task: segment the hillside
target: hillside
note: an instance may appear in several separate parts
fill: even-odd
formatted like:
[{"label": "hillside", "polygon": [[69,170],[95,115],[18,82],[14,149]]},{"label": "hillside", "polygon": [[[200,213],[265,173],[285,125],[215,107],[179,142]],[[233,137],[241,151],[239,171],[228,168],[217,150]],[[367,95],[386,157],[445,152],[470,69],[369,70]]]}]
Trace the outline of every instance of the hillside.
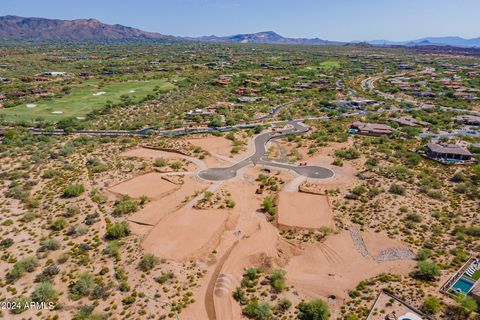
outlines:
[{"label": "hillside", "polygon": [[19,40],[42,41],[95,41],[118,40],[150,39],[155,40],[163,40],[174,39],[174,37],[145,31],[117,24],[113,25],[106,24],[94,19],[62,20],[38,18],[27,18],[15,16],[4,16],[0,18],[0,40]]}]

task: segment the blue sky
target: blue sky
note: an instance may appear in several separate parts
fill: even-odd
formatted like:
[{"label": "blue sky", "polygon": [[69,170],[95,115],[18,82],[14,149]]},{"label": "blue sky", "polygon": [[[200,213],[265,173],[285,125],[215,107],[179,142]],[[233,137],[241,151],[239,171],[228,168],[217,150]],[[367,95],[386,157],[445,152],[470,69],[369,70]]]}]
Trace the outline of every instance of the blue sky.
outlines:
[{"label": "blue sky", "polygon": [[342,41],[384,39],[393,40],[407,40],[429,36],[439,36],[456,35],[468,38],[480,37],[480,0],[336,0],[332,1],[318,0],[134,0],[0,0],[0,15],[8,15],[31,16],[62,19],[95,18],[110,24],[116,23],[139,28],[145,30],[181,36],[220,35],[228,35],[272,30],[284,36],[293,37],[317,37],[325,39]]}]

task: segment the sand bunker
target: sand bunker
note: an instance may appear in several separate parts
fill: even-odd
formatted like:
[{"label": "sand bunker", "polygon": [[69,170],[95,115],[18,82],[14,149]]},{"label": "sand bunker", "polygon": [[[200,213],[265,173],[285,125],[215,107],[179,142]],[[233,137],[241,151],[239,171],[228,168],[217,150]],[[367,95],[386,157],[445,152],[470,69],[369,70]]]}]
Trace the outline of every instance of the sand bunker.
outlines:
[{"label": "sand bunker", "polygon": [[136,177],[116,185],[110,188],[109,190],[114,193],[131,196],[133,198],[138,198],[144,195],[147,196],[150,200],[154,200],[159,199],[163,196],[172,192],[178,189],[178,186],[174,184],[163,179],[159,173],[152,172],[142,175]]},{"label": "sand bunker", "polygon": [[129,90],[129,93],[134,93],[136,91],[134,90]]},{"label": "sand bunker", "polygon": [[96,96],[100,96],[106,93],[107,92],[100,91],[102,92],[97,92],[91,95]]},{"label": "sand bunker", "polygon": [[53,114],[63,114],[63,111],[52,111],[54,112],[50,112]]},{"label": "sand bunker", "polygon": [[38,105],[30,103],[25,105],[27,106],[25,107],[30,108],[34,108]]},{"label": "sand bunker", "polygon": [[142,243],[142,247],[148,252],[152,253],[159,257],[178,261],[182,261],[200,258],[205,258],[217,246],[220,241],[221,234],[225,231],[227,219],[229,218],[229,214],[223,210],[198,210],[185,208],[168,216],[160,221],[147,236]]},{"label": "sand bunker", "polygon": [[305,228],[313,228],[328,227],[334,229],[335,226],[333,218],[333,213],[329,204],[327,196],[310,194],[295,192],[279,192],[278,211],[278,221],[279,225],[283,226]]}]

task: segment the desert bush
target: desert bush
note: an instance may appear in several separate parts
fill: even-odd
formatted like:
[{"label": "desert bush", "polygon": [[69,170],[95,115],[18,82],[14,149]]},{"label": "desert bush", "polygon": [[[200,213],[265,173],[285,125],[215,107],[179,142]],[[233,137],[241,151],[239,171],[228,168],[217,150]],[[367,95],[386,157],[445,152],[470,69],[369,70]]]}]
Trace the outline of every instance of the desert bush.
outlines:
[{"label": "desert bush", "polygon": [[38,259],[34,256],[30,256],[32,257],[27,257],[20,260],[15,263],[12,268],[7,274],[6,277],[8,282],[13,282],[22,277],[25,273],[34,271],[38,265]]},{"label": "desert bush", "polygon": [[85,190],[84,186],[80,184],[73,184],[75,185],[70,185],[64,188],[62,195],[63,197],[67,198],[71,198],[80,196]]},{"label": "desert bush", "polygon": [[159,262],[159,260],[155,255],[151,254],[145,254],[140,261],[138,267],[139,265],[139,269],[145,272],[147,272],[153,269]]},{"label": "desert bush", "polygon": [[120,222],[116,222],[112,224],[107,225],[106,236],[107,239],[112,240],[119,239],[127,236],[130,235],[131,231],[127,221],[124,221]]},{"label": "desert bush", "polygon": [[51,282],[42,282],[38,284],[37,285],[32,293],[31,297],[32,301],[39,302],[54,302],[56,301],[59,294]]}]

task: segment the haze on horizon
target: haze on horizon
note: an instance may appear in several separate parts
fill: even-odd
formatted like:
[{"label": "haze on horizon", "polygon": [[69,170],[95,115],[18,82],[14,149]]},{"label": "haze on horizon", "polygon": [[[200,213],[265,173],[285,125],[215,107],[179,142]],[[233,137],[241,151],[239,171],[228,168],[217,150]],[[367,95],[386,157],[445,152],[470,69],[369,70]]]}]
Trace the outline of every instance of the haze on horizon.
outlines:
[{"label": "haze on horizon", "polygon": [[323,0],[300,0],[295,2],[287,0],[147,0],[140,1],[122,0],[84,0],[75,2],[56,0],[2,0],[0,15],[10,15],[62,19],[94,18],[109,24],[120,24],[154,32],[179,36],[196,36],[215,35],[219,36],[266,31],[274,31],[285,37],[293,37],[318,38],[341,41],[364,41],[380,39],[395,41],[403,41],[432,36],[458,36],[466,38],[480,37],[480,20],[477,15],[480,10],[480,0],[405,0],[401,1],[369,0],[360,1],[350,0],[327,1]]}]

